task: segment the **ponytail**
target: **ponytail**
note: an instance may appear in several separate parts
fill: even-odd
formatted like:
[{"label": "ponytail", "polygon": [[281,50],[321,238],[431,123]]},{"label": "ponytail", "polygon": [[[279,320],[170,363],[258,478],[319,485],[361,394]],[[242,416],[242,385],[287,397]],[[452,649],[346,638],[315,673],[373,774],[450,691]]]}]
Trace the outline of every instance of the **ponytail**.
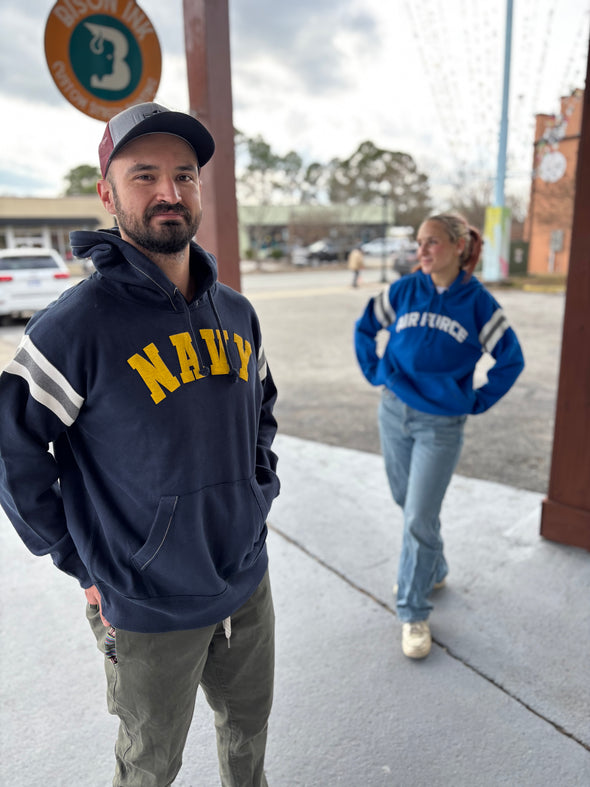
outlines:
[{"label": "ponytail", "polygon": [[465,273],[465,282],[471,277],[476,266],[479,261],[483,244],[483,239],[479,231],[473,226],[467,225],[468,235],[466,242],[465,248],[460,258],[460,264],[461,268]]}]

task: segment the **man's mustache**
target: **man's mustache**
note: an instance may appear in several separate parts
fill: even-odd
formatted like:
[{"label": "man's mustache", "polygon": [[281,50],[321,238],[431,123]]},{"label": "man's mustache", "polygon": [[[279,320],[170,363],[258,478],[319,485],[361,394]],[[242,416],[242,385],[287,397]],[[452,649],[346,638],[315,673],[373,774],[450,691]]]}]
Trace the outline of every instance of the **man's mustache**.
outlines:
[{"label": "man's mustache", "polygon": [[190,220],[190,213],[186,208],[186,207],[179,203],[174,204],[166,203],[161,203],[147,210],[144,218],[149,219],[157,215],[164,215],[171,212],[179,214],[188,220]]}]

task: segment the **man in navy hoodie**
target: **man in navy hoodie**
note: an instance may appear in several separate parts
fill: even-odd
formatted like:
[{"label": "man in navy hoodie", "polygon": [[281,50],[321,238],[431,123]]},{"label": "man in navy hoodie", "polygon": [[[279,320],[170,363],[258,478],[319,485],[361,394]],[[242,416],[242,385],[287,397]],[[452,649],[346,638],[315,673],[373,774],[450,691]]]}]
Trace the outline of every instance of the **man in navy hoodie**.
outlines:
[{"label": "man in navy hoodie", "polygon": [[36,555],[50,554],[56,566],[77,579],[87,595],[87,615],[105,659],[109,711],[120,717],[114,786],[159,787],[171,784],[179,771],[199,685],[214,712],[222,785],[267,785],[263,770],[268,718],[272,702],[274,659],[274,615],[267,568],[266,519],[279,487],[272,444],[277,427],[273,414],[276,390],[266,362],[257,315],[245,297],[218,282],[215,259],[193,241],[201,216],[200,168],[213,156],[214,142],[207,129],[193,117],[150,102],[123,111],[108,122],[99,150],[102,177],[97,186],[102,205],[117,219],[118,229],[71,233],[74,255],[92,260],[97,272],[31,319],[15,357],[0,376],[0,502],[26,545]]}]

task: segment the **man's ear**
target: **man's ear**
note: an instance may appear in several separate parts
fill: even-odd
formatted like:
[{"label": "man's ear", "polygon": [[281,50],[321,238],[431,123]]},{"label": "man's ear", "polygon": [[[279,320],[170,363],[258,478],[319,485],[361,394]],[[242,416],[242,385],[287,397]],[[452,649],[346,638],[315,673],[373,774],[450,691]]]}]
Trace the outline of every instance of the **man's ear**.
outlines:
[{"label": "man's ear", "polygon": [[113,193],[111,184],[105,179],[97,181],[97,191],[104,208],[110,215],[116,215],[116,211],[113,198]]}]

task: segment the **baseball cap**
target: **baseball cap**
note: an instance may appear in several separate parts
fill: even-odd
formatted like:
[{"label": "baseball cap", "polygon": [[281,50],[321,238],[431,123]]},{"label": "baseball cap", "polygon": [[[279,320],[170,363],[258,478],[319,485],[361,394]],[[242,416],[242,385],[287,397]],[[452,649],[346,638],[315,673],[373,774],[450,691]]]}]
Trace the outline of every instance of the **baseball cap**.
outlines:
[{"label": "baseball cap", "polygon": [[215,143],[209,131],[195,118],[188,114],[170,110],[164,106],[153,102],[148,102],[129,107],[111,118],[107,124],[104,134],[99,146],[99,160],[103,178],[105,177],[112,159],[127,143],[140,136],[156,133],[168,133],[184,139],[194,149],[200,168],[209,161],[215,151]]}]

